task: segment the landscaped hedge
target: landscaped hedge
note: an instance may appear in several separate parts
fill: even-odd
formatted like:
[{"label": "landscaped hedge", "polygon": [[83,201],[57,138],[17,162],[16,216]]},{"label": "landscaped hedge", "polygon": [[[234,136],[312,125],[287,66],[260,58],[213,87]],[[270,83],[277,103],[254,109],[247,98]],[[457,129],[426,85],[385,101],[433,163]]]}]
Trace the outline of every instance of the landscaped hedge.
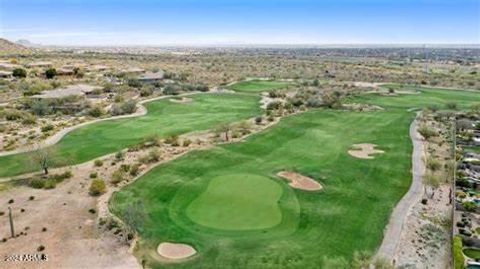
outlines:
[{"label": "landscaped hedge", "polygon": [[463,246],[462,242],[462,238],[459,236],[455,236],[453,240],[453,248],[454,264],[454,268],[457,269],[462,269],[466,268],[464,266],[465,261],[464,258],[462,251]]}]

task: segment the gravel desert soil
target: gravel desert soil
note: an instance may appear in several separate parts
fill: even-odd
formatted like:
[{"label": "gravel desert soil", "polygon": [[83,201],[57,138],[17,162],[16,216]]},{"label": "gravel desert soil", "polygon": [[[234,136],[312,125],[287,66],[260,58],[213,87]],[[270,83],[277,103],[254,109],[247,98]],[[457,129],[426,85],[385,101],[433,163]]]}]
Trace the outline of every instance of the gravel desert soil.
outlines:
[{"label": "gravel desert soil", "polygon": [[[59,184],[53,189],[35,189],[25,186],[16,187],[3,191],[0,197],[0,222],[6,224],[0,226],[0,239],[5,238],[6,242],[0,242],[0,256],[5,257],[14,257],[18,255],[38,255],[45,254],[48,260],[40,262],[12,261],[0,260],[0,268],[83,268],[87,269],[114,268],[141,268],[136,259],[132,254],[132,249],[122,238],[99,228],[99,219],[112,216],[108,210],[108,200],[113,192],[130,183],[157,165],[177,158],[195,149],[202,149],[211,147],[215,140],[214,132],[194,132],[180,136],[179,140],[188,139],[196,142],[187,147],[175,147],[165,144],[161,146],[162,158],[160,162],[149,165],[143,168],[138,176],[117,186],[109,186],[106,193],[98,197],[94,197],[89,194],[90,174],[94,171],[98,173],[98,177],[108,180],[113,172],[121,163],[113,165],[114,153],[101,157],[105,164],[101,167],[95,167],[93,160],[73,166],[51,169],[50,174],[59,174],[70,170],[74,176]],[[228,143],[240,141],[252,134],[270,127],[279,121],[277,120],[260,125],[253,125],[254,118],[249,120],[253,126],[250,134],[230,140]],[[125,163],[132,163],[147,151],[126,152]],[[15,232],[15,237],[11,239],[7,208],[12,207]],[[26,173],[23,177],[34,175]]]},{"label": "gravel desert soil", "polygon": [[452,205],[449,203],[451,186],[447,183],[437,190],[434,198],[428,201],[427,205],[417,202],[408,214],[402,231],[400,243],[394,256],[395,264],[401,268],[430,269],[450,269],[451,247],[450,230],[438,226],[438,213],[442,214],[446,217],[451,215]]},{"label": "gravel desert soil", "polygon": [[[140,267],[134,257],[128,254],[128,247],[112,234],[100,232],[97,228],[97,216],[94,211],[88,211],[96,208],[96,198],[88,194],[89,181],[88,174],[94,162],[88,162],[68,169],[64,168],[52,170],[52,173],[60,173],[66,170],[71,170],[74,176],[60,184],[54,189],[46,190],[27,187],[17,187],[3,192],[0,198],[1,211],[11,206],[13,213],[13,219],[16,237],[10,239],[10,228],[8,224],[8,213],[1,216],[0,236],[8,240],[0,243],[0,257],[9,257],[13,255],[46,254],[48,261],[7,261],[3,258],[0,262],[0,268],[136,268]],[[8,203],[12,199],[14,203]]]}]

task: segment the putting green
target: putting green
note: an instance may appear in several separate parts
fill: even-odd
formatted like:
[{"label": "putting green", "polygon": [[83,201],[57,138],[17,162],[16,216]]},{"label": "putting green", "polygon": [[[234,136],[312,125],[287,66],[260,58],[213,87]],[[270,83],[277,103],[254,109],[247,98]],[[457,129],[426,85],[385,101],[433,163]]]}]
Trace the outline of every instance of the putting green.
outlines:
[{"label": "putting green", "polygon": [[[348,102],[381,105],[385,110],[365,112],[317,109],[283,118],[279,123],[261,132],[248,137],[245,142],[220,145],[208,150],[192,152],[173,161],[157,166],[137,180],[114,194],[110,202],[110,210],[121,218],[129,212],[129,205],[136,201],[143,203],[147,217],[141,227],[137,228],[143,245],[138,248],[147,253],[164,241],[184,242],[193,246],[198,250],[198,258],[180,263],[164,264],[146,256],[147,264],[154,269],[174,268],[178,269],[207,268],[238,269],[316,268],[331,269],[322,265],[325,259],[340,257],[350,261],[356,251],[375,252],[383,238],[383,232],[393,208],[409,188],[411,181],[411,162],[412,144],[409,135],[409,127],[416,114],[409,109],[431,106],[445,107],[448,102],[454,100],[460,108],[467,108],[478,99],[479,93],[408,87],[421,93],[390,96],[368,94],[347,98]],[[241,228],[249,213],[237,202],[242,199],[246,201],[268,195],[259,185],[245,186],[245,190],[240,192],[241,186],[220,184],[223,179],[237,174],[243,181],[252,174],[262,178],[270,178],[280,185],[283,191],[278,206],[282,215],[281,223],[270,228],[250,230],[220,230],[220,225],[235,225]],[[292,171],[322,180],[323,190],[315,193],[292,189],[286,181],[275,178],[276,172],[285,170]],[[368,161],[353,158],[348,154],[351,144],[370,143],[379,145],[385,152]],[[232,202],[227,202],[219,198],[220,188],[224,188]],[[213,216],[213,212],[231,210],[231,215]],[[238,212],[246,212],[233,223],[225,224],[232,218],[237,218]],[[266,203],[276,199],[271,197],[268,201],[247,201],[251,203]],[[244,192],[247,197],[236,197]],[[218,187],[209,184],[223,185]]]},{"label": "putting green", "polygon": [[269,228],[279,224],[282,218],[282,213],[278,206],[278,202],[283,192],[282,186],[267,177],[249,174],[236,174],[213,178],[208,185],[207,189],[190,204],[187,209],[187,216],[193,221],[207,227],[224,230],[248,230]]},{"label": "putting green", "polygon": [[289,83],[285,82],[269,80],[250,80],[248,81],[244,81],[238,82],[229,86],[228,88],[234,91],[241,92],[247,92],[254,93],[273,90],[287,88]]}]

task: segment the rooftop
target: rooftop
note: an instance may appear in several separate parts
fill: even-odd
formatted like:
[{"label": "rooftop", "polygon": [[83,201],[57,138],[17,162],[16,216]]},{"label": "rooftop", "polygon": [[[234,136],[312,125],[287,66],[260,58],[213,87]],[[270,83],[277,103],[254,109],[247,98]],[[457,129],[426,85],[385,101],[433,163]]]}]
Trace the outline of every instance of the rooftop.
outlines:
[{"label": "rooftop", "polygon": [[139,80],[158,80],[163,79],[164,75],[164,73],[163,71],[159,71],[157,72],[147,72],[139,77]]},{"label": "rooftop", "polygon": [[4,77],[11,76],[12,74],[12,72],[10,71],[1,71],[0,69],[0,77]]},{"label": "rooftop", "polygon": [[20,67],[20,65],[8,63],[6,62],[0,62],[0,68],[3,69],[10,69],[8,70],[18,68]]},{"label": "rooftop", "polygon": [[140,68],[136,67],[132,67],[125,69],[121,70],[122,73],[141,73],[145,72],[145,69]]},{"label": "rooftop", "polygon": [[42,67],[51,66],[52,64],[51,62],[45,61],[37,61],[39,62],[34,62],[27,64],[27,67]]},{"label": "rooftop", "polygon": [[111,67],[104,65],[95,65],[88,67],[87,70],[92,71],[100,71],[109,69]]}]

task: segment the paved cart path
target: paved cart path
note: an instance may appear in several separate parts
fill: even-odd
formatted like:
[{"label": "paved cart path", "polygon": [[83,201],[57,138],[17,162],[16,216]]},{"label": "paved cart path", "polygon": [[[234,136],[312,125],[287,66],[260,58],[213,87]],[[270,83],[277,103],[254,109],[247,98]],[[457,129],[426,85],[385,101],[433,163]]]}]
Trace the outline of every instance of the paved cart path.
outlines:
[{"label": "paved cart path", "polygon": [[410,135],[413,144],[412,163],[412,183],[408,191],[396,206],[393,211],[388,224],[386,227],[384,234],[384,238],[381,245],[378,250],[377,257],[382,257],[389,260],[393,260],[397,248],[400,242],[403,228],[409,210],[421,199],[423,192],[422,178],[425,172],[425,166],[423,158],[424,149],[421,135],[417,132],[418,126],[418,122],[416,118],[412,123],[410,127]]},{"label": "paved cart path", "polygon": [[170,98],[174,97],[178,97],[189,96],[194,94],[198,94],[198,92],[191,92],[174,96],[170,95],[161,96],[153,98],[140,101],[137,105],[137,110],[133,114],[123,115],[116,116],[89,121],[69,127],[63,129],[59,131],[42,142],[37,146],[23,147],[15,150],[7,151],[0,152],[0,157],[5,156],[13,155],[15,154],[33,151],[37,149],[47,147],[55,144],[61,140],[65,135],[74,130],[84,126],[99,122],[113,120],[129,118],[138,117],[146,115],[148,111],[143,105],[143,104],[157,100]]}]

